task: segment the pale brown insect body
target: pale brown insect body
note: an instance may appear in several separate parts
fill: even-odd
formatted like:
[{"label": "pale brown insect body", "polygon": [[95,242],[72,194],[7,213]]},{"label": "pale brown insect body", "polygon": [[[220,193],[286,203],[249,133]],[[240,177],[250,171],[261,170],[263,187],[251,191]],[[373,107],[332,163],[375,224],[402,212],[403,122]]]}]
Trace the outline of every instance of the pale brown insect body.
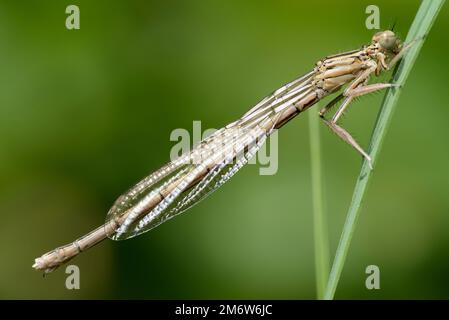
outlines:
[{"label": "pale brown insect body", "polygon": [[[48,252],[35,260],[33,268],[49,272],[108,237],[115,240],[131,238],[149,230],[188,209],[211,193],[232,177],[256,152],[267,136],[300,113],[306,110],[323,98],[338,91],[347,85],[348,86],[318,113],[327,126],[371,163],[371,158],[347,131],[338,125],[338,120],[354,98],[379,90],[394,87],[396,84],[384,83],[368,84],[369,78],[391,68],[404,54],[413,42],[403,47],[400,41],[392,31],[383,31],[374,35],[371,44],[360,49],[327,57],[319,61],[311,72],[283,86],[264,99],[236,121],[219,130],[204,140],[190,152],[169,163],[144,179],[118,199],[108,213],[106,223],[88,234],[69,244]],[[232,156],[224,159],[204,151],[212,149],[219,150],[220,147]],[[327,120],[324,116],[341,100],[341,104],[331,119]],[[192,163],[192,158],[202,156],[200,163]],[[231,136],[242,129],[235,138]],[[239,151],[244,156],[238,158]]]},{"label": "pale brown insect body", "polygon": [[[377,76],[384,70],[389,70],[403,55],[409,47],[402,49],[401,42],[392,31],[384,31],[375,34],[372,39],[372,43],[360,49],[327,57],[316,64],[311,82],[313,90],[315,94],[315,98],[312,104],[326,96],[339,90],[344,86],[348,84],[347,88],[319,112],[320,116],[329,127],[333,131],[342,139],[353,147],[364,157],[368,160],[371,166],[371,159],[368,154],[364,151],[350,134],[337,124],[338,120],[355,97],[361,96],[375,91],[395,86],[394,84],[386,83],[379,83],[368,85],[369,79],[373,74]],[[334,105],[343,99],[343,101],[331,120],[327,120],[323,117]],[[311,106],[307,103],[299,110],[302,111]]]}]

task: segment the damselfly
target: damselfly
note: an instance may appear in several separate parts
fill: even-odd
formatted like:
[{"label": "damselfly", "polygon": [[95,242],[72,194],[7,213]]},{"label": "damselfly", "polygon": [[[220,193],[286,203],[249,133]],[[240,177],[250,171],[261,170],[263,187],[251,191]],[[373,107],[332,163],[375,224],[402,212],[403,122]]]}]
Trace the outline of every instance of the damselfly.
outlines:
[{"label": "damselfly", "polygon": [[[228,180],[253,157],[270,134],[296,116],[309,108],[328,95],[344,90],[326,105],[319,113],[325,124],[343,140],[350,145],[368,161],[371,167],[371,158],[348,132],[338,125],[338,120],[355,97],[395,86],[391,83],[367,84],[372,75],[378,76],[381,72],[389,70],[404,54],[413,43],[404,46],[391,30],[375,33],[370,44],[360,49],[327,57],[317,62],[313,70],[301,77],[283,86],[264,99],[236,121],[219,130],[199,143],[194,149],[149,175],[117,199],[107,215],[106,223],[88,234],[69,244],[51,251],[36,259],[33,267],[48,273],[94,245],[109,237],[115,240],[127,239],[145,232],[188,209],[217,189]],[[341,100],[343,100],[332,118],[326,119],[325,115]]]}]

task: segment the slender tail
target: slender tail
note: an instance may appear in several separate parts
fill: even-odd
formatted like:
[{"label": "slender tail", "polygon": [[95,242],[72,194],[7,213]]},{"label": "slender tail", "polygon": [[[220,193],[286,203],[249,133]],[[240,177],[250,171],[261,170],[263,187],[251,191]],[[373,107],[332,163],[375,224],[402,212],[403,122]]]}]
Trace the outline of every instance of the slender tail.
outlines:
[{"label": "slender tail", "polygon": [[45,274],[49,273],[78,255],[82,252],[90,248],[99,243],[115,232],[117,225],[113,220],[110,221],[71,243],[52,250],[35,259],[35,262],[32,267],[37,270],[43,270]]}]

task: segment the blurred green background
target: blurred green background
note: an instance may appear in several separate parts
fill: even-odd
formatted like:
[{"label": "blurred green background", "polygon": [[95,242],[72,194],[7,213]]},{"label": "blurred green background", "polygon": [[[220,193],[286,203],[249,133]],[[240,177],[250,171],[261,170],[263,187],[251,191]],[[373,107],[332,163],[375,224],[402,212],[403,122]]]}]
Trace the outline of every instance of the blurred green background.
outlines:
[{"label": "blurred green background", "polygon": [[[290,299],[315,298],[314,261],[307,115],[296,118],[279,132],[279,169],[275,176],[260,176],[256,165],[247,166],[220,190],[188,212],[142,236],[123,242],[106,241],[72,261],[81,269],[81,290],[66,290],[64,266],[45,278],[31,268],[34,258],[59,245],[65,244],[103,223],[112,201],[137,181],[166,162],[173,144],[168,137],[174,128],[192,129],[192,120],[201,120],[203,128],[218,128],[236,119],[274,89],[312,68],[315,61],[327,55],[357,48],[369,42],[374,31],[365,29],[365,7],[371,3],[380,6],[382,29],[396,23],[396,30],[404,39],[420,1],[230,1],[46,1],[0,1],[0,298],[106,298],[263,298]],[[446,4],[434,25],[403,91],[368,192],[335,298],[449,298],[449,176],[448,42],[449,9]],[[361,162],[358,155],[322,126],[326,206],[332,257],[335,251]],[[359,100],[343,120],[345,125],[366,147],[382,97],[382,93]],[[65,7],[70,4],[80,5],[82,29],[71,32],[65,28]],[[365,289],[365,266],[377,264],[381,272],[381,290]]]}]

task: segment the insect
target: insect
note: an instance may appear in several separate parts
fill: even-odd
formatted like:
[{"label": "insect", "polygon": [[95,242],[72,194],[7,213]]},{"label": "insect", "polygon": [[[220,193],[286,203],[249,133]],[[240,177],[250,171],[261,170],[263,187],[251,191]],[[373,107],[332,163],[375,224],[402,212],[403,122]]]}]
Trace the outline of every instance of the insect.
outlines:
[{"label": "insect", "polygon": [[[403,45],[394,32],[388,30],[375,33],[370,44],[357,50],[329,56],[317,62],[313,70],[276,90],[247,112],[241,118],[219,130],[199,143],[195,148],[146,177],[118,198],[108,213],[105,224],[86,235],[71,243],[53,250],[35,259],[34,268],[49,273],[64,263],[108,237],[117,240],[127,239],[145,232],[187,210],[226,182],[253,157],[271,133],[281,127],[290,120],[311,107],[326,96],[340,92],[335,98],[319,111],[319,115],[327,126],[371,164],[370,156],[345,129],[337,123],[354,98],[376,91],[397,86],[391,83],[382,83],[368,84],[369,79],[391,69],[414,43]],[[337,110],[331,118],[326,117],[329,111],[341,101]]]}]

